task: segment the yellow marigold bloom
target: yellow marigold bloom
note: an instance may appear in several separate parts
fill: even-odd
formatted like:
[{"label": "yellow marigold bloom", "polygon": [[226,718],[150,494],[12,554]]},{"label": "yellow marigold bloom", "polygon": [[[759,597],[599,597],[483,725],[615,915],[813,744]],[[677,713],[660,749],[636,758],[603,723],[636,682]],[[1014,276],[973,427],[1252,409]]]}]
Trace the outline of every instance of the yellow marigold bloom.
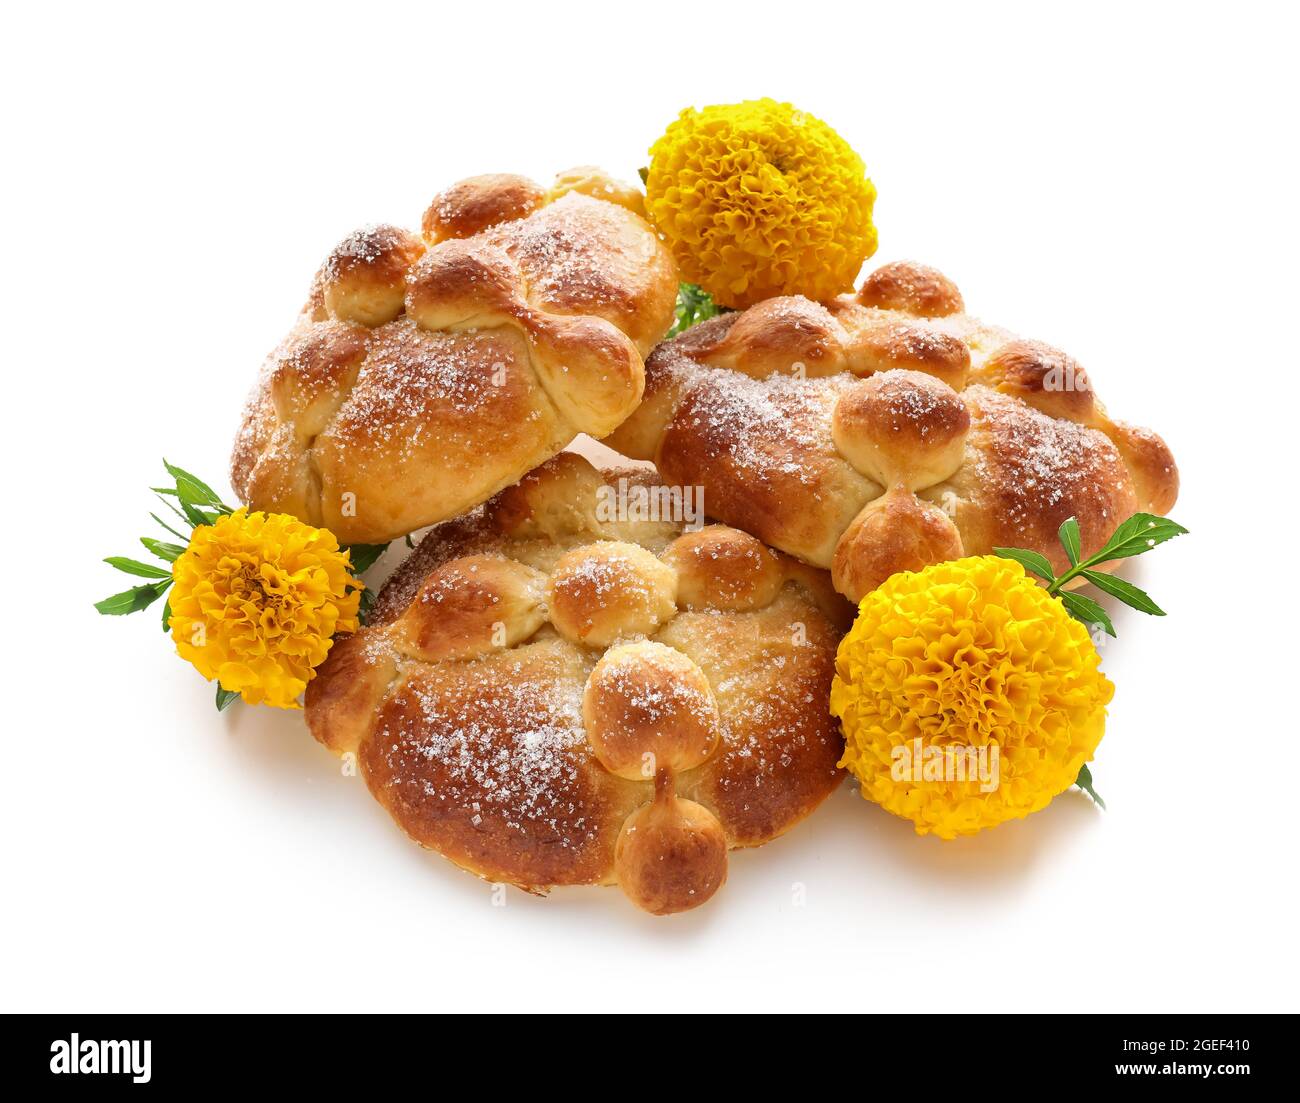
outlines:
[{"label": "yellow marigold bloom", "polygon": [[864,797],[913,822],[918,833],[950,839],[1038,811],[1074,783],[1081,766],[1091,758],[1104,732],[1105,710],[1115,688],[1099,669],[1099,656],[1084,625],[1069,617],[1061,603],[1032,581],[1017,562],[993,556],[967,558],[893,576],[862,600],[856,622],[838,650],[830,709],[843,723],[847,749],[841,762],[859,779]]},{"label": "yellow marigold bloom", "polygon": [[646,202],[647,213],[669,243],[685,279],[701,285],[720,304],[741,309],[771,296],[800,294],[820,301],[850,289],[865,259],[874,254],[878,239],[871,215],[876,193],[859,155],[826,123],[787,104],[764,99],[683,111],[650,150]]},{"label": "yellow marigold bloom", "polygon": [[218,679],[224,690],[240,693],[246,702],[291,709],[328,653],[335,633],[356,631],[361,584],[349,574],[349,558],[331,533],[282,514],[248,513],[242,509],[209,525],[195,528],[187,550],[173,564],[170,628],[179,654],[194,665],[207,680]]}]

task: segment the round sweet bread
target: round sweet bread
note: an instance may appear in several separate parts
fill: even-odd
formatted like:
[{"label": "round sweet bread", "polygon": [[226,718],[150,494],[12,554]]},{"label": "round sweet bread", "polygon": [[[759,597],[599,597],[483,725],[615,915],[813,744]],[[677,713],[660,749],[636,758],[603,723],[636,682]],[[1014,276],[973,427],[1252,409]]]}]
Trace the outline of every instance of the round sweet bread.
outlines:
[{"label": "round sweet bread", "polygon": [[775,838],[811,812],[838,784],[842,737],[826,706],[837,643],[852,613],[824,573],[770,549],[746,533],[716,524],[689,530],[665,508],[652,475],[599,471],[580,456],[564,452],[471,514],[433,529],[383,589],[366,628],[337,642],[306,693],[306,718],[316,739],[339,754],[353,754],[371,791],[412,839],[482,877],[541,893],[556,885],[618,883],[637,905],[659,915],[703,904],[724,882],[729,848],[755,846]]},{"label": "round sweet bread", "polygon": [[496,174],[463,181],[432,200],[419,235],[387,224],[359,230],[337,245],[318,272],[302,314],[290,334],[269,356],[247,405],[232,457],[232,483],[239,497],[254,509],[289,513],[331,530],[343,543],[380,543],[469,510],[565,447],[577,434],[606,435],[637,406],[644,383],[643,358],[672,323],[677,285],[672,257],[640,216],[640,194],[591,168],[563,173],[549,192],[523,177]]},{"label": "round sweet bread", "polygon": [[876,270],[856,293],[823,305],[798,297],[777,298],[708,320],[657,347],[647,362],[647,387],[641,407],[604,442],[632,458],[653,460],[666,482],[703,485],[711,515],[811,564],[830,569],[837,589],[855,602],[893,573],[1005,546],[1040,551],[1059,571],[1067,566],[1056,530],[1071,515],[1079,521],[1084,556],[1101,547],[1119,523],[1135,512],[1167,513],[1177,496],[1178,475],[1171,452],[1155,433],[1109,419],[1081,365],[1052,347],[1018,338],[966,315],[958,288],[934,269],[903,261]]}]

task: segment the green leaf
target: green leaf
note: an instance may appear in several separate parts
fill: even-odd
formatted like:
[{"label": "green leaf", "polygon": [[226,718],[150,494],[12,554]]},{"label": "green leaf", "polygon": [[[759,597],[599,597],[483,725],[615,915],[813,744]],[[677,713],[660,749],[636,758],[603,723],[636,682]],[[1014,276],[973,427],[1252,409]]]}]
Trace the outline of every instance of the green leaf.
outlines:
[{"label": "green leaf", "polygon": [[648,182],[648,167],[642,167],[638,169],[638,175],[643,185]]},{"label": "green leaf", "polygon": [[148,537],[143,537],[139,540],[145,548],[159,558],[169,562],[175,562],[187,549],[183,546],[164,542]]},{"label": "green leaf", "polygon": [[124,557],[105,557],[104,562],[125,573],[140,577],[157,579],[170,578],[171,572],[155,566]]},{"label": "green leaf", "polygon": [[1072,516],[1064,521],[1059,528],[1058,535],[1060,542],[1064,548],[1072,566],[1077,566],[1080,561],[1081,548],[1080,529],[1076,518]]},{"label": "green leaf", "polygon": [[189,538],[174,529],[155,514],[151,512],[150,515],[162,528],[172,535],[183,541],[188,542]]},{"label": "green leaf", "polygon": [[1165,616],[1165,612],[1141,589],[1126,581],[1098,571],[1090,570],[1082,570],[1081,575],[1099,589],[1138,610],[1156,616]]},{"label": "green leaf", "polygon": [[993,551],[996,555],[1013,560],[1019,563],[1028,571],[1049,582],[1054,581],[1055,576],[1050,563],[1046,557],[1037,552],[1025,549],[994,547]]},{"label": "green leaf", "polygon": [[710,295],[697,285],[682,281],[679,285],[674,326],[669,330],[668,337],[674,337],[694,325],[724,312],[725,308],[717,306]]},{"label": "green leaf", "polygon": [[196,527],[211,525],[215,522],[215,515],[207,513],[199,509],[192,503],[182,497],[180,501],[180,508],[184,516],[189,523]]},{"label": "green leaf", "polygon": [[240,693],[224,690],[218,682],[216,690],[215,701],[217,710],[221,712],[225,711],[232,703],[240,697]]},{"label": "green leaf", "polygon": [[1106,810],[1106,803],[1096,791],[1089,766],[1085,763],[1081,767],[1074,784],[1087,793],[1100,808]]},{"label": "green leaf", "polygon": [[360,625],[364,626],[367,622],[372,608],[376,599],[376,594],[373,589],[369,588],[360,592],[358,612],[358,621]]},{"label": "green leaf", "polygon": [[[192,524],[184,511],[176,504],[159,494],[160,500],[179,518],[186,523]],[[180,538],[188,541],[188,537],[181,536]],[[175,535],[180,535],[173,530],[169,529]]]},{"label": "green leaf", "polygon": [[222,506],[221,500],[214,490],[196,476],[170,463],[164,458],[163,465],[176,481],[177,492],[183,500],[187,498],[194,504],[214,506]]},{"label": "green leaf", "polygon": [[1116,633],[1112,624],[1103,607],[1093,600],[1077,593],[1063,592],[1057,595],[1071,616],[1082,622],[1091,629],[1093,625],[1100,624],[1110,636],[1115,637]]},{"label": "green leaf", "polygon": [[1188,530],[1170,519],[1145,513],[1137,513],[1120,525],[1103,548],[1088,560],[1088,566],[1137,555],[1178,535],[1185,534]]},{"label": "green leaf", "polygon": [[170,630],[169,620],[172,614],[172,610],[170,604],[170,598],[164,604],[162,615],[162,630],[167,634]]},{"label": "green leaf", "polygon": [[103,615],[126,615],[145,609],[160,597],[172,583],[169,577],[165,582],[138,586],[111,596],[95,604],[95,608]]},{"label": "green leaf", "polygon": [[[179,502],[180,511],[188,522],[194,526],[211,525],[219,515],[232,513],[231,509],[222,502],[214,490],[196,476],[164,460],[163,464],[175,480],[175,495]],[[155,488],[159,494],[170,494],[166,489]],[[208,512],[209,508],[216,512]]]},{"label": "green leaf", "polygon": [[345,546],[344,550],[349,553],[353,573],[359,575],[369,569],[383,554],[387,549],[389,545],[385,544],[354,544]]}]

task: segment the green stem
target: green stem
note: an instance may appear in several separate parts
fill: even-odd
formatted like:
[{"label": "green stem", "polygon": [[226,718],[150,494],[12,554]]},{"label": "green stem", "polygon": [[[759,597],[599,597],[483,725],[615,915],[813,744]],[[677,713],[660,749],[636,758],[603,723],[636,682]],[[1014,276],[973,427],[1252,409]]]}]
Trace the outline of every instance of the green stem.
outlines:
[{"label": "green stem", "polygon": [[1073,578],[1078,576],[1082,571],[1090,565],[1088,561],[1084,561],[1079,564],[1072,567],[1063,574],[1057,577],[1048,587],[1048,593],[1052,595],[1056,595],[1063,585]]},{"label": "green stem", "polygon": [[1082,560],[1055,579],[1048,587],[1048,593],[1055,595],[1065,583],[1080,575],[1085,571],[1110,560],[1106,558],[1102,558],[1099,554],[1093,557]]}]

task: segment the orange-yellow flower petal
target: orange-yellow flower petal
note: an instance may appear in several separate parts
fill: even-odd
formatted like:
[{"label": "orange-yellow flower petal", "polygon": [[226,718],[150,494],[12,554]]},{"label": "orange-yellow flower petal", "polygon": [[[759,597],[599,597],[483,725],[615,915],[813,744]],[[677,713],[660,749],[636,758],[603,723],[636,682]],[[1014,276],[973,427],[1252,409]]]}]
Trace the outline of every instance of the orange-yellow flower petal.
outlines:
[{"label": "orange-yellow flower petal", "polygon": [[1099,656],[1086,629],[1012,560],[989,556],[967,558],[893,576],[862,600],[856,622],[839,647],[830,709],[842,722],[847,746],[841,763],[860,780],[862,796],[915,823],[916,831],[950,839],[1038,811],[1075,782],[1081,766],[1090,760],[1104,732],[1105,710],[1115,689],[1099,668]]},{"label": "orange-yellow flower petal", "polygon": [[194,530],[189,546],[173,565],[170,628],[178,653],[210,680],[217,679],[224,690],[240,693],[247,703],[298,708],[297,700],[328,653],[335,633],[356,631],[361,585],[349,572],[349,557],[331,533],[282,514],[248,513],[243,509]]},{"label": "orange-yellow flower petal", "polygon": [[685,278],[702,286],[721,305],[742,308],[773,296],[799,294],[821,301],[850,289],[865,259],[874,254],[878,238],[871,216],[876,193],[858,154],[826,123],[785,103],[764,99],[683,111],[650,150],[646,202],[647,213],[667,241]]}]

